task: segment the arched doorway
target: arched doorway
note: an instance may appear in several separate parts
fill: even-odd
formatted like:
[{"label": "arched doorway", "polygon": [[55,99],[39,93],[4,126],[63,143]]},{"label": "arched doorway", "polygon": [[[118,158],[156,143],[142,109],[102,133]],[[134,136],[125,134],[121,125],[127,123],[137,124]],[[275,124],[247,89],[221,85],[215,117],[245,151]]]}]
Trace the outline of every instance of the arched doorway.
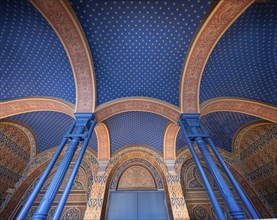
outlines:
[{"label": "arched doorway", "polygon": [[109,177],[106,194],[106,200],[105,219],[114,220],[122,219],[120,220],[129,219],[145,219],[149,220],[154,219],[162,220],[165,219],[170,219],[170,211],[168,210],[169,206],[167,202],[166,186],[166,182],[163,175],[160,171],[160,167],[157,167],[155,163],[151,163],[151,160],[141,157],[145,152],[138,152],[134,155],[126,160],[120,160],[114,167]]}]

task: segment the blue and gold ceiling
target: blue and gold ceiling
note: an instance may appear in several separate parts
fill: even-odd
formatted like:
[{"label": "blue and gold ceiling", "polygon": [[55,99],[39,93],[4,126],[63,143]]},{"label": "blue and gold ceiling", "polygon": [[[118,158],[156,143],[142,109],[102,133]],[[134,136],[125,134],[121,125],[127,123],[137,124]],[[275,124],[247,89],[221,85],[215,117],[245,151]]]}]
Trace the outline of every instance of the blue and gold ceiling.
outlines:
[{"label": "blue and gold ceiling", "polygon": [[49,96],[63,99],[74,104],[75,102],[75,91],[74,80],[69,60],[61,42],[56,34],[49,24],[33,6],[29,2],[25,1],[1,1],[0,38],[1,51],[0,55],[1,93],[1,100],[23,97],[42,96]]},{"label": "blue and gold ceiling", "polygon": [[97,87],[97,105],[119,98],[134,96],[142,96],[154,98],[162,100],[178,106],[179,104],[179,88],[181,72],[184,60],[189,46],[197,28],[211,5],[211,1],[202,0],[196,1],[127,1],[81,1],[71,0],[70,2],[78,18],[82,25],[92,53],[95,68]]},{"label": "blue and gold ceiling", "polygon": [[206,65],[201,83],[200,100],[201,103],[209,99],[219,97],[237,97],[246,98],[259,101],[270,104],[277,105],[277,67],[276,63],[277,57],[277,29],[276,25],[277,15],[277,1],[268,1],[267,5],[255,3],[246,10],[231,26],[222,37],[214,49]]},{"label": "blue and gold ceiling", "polygon": [[[180,103],[179,95],[181,74],[192,43],[204,21],[217,2],[203,0],[145,1],[107,1],[71,0],[69,2],[79,22],[90,50],[95,71],[97,103],[97,109],[106,104],[121,98],[138,96],[153,98],[157,101],[163,101],[179,109]],[[1,97],[2,102],[23,97],[40,97],[57,98],[62,102],[76,103],[76,83],[69,58],[59,37],[48,22],[29,1],[1,1],[0,59]],[[254,2],[231,26],[221,38],[209,57],[200,85],[200,103],[215,98],[229,97],[244,98],[276,106],[277,82],[276,56],[277,32],[276,21],[277,17],[276,0],[263,4]],[[126,112],[104,120],[110,134],[112,154],[125,145],[144,144],[163,152],[163,136],[169,120],[161,116],[147,112]],[[74,119],[63,113],[41,111],[12,116],[10,119],[24,123],[33,129],[38,141],[38,152],[42,152],[59,144],[59,141]],[[232,152],[232,139],[239,128],[247,123],[259,119],[250,115],[228,112],[215,112],[202,117],[217,146]],[[176,141],[176,150],[183,148],[185,144],[180,133]],[[90,147],[97,152],[96,134],[90,142]]]}]

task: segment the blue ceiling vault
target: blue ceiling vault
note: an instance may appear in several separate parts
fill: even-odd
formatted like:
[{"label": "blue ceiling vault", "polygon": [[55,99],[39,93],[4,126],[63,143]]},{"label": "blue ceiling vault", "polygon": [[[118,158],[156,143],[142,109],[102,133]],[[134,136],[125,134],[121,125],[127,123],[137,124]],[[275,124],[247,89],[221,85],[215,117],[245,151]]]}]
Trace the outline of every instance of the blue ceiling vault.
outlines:
[{"label": "blue ceiling vault", "polygon": [[38,154],[46,150],[55,146],[59,145],[63,137],[68,130],[72,123],[73,123],[74,119],[67,115],[60,113],[44,111],[45,112],[39,112],[27,113],[14,116],[7,118],[9,119],[21,122],[27,125],[32,128],[37,139],[38,143]]},{"label": "blue ceiling vault", "polygon": [[[156,98],[178,106],[179,98],[180,76],[183,64],[188,48],[197,29],[211,5],[213,1],[199,0],[195,1],[187,0],[157,1],[143,0],[133,1],[71,0],[70,2],[79,20],[87,38],[92,54],[95,67],[97,88],[97,105],[122,97],[141,96]],[[1,100],[31,96],[51,96],[75,103],[75,88],[73,75],[67,55],[57,35],[48,23],[34,7],[27,1],[0,1],[0,48]],[[270,0],[268,4],[261,4],[255,3],[239,17],[223,36],[216,46],[209,59],[202,78],[200,92],[200,98],[202,102],[211,98],[229,96],[248,98],[272,104],[276,104],[277,69],[276,64],[277,27],[275,22],[277,18],[277,1]],[[169,120],[155,114],[138,112],[130,112],[117,115],[105,121],[111,133],[111,152],[113,153],[122,147],[131,144],[147,144],[162,152],[164,130]],[[51,112],[34,112],[10,117],[11,119],[20,121],[31,127],[36,134],[39,144],[39,153],[58,144],[72,122],[72,118],[64,114]],[[209,113],[203,119],[211,135],[215,140],[217,146],[231,151],[231,141],[234,134],[239,127],[257,118],[237,113],[225,113]],[[176,151],[180,150],[185,144],[184,136],[179,132],[176,142]],[[96,137],[94,133],[89,144],[90,148],[97,152],[97,142]]]},{"label": "blue ceiling vault", "polygon": [[197,28],[211,4],[211,1],[204,0],[192,1],[171,0],[165,1],[108,1],[98,0],[88,1],[70,0],[71,4],[83,28],[91,50],[95,67],[97,87],[97,105],[119,98],[131,96],[144,96],[163,100],[178,106],[179,102],[179,88],[181,71],[187,50]]},{"label": "blue ceiling vault", "polygon": [[163,151],[163,140],[165,129],[169,122],[169,120],[161,116],[152,113],[140,112],[126,112],[114,116],[106,120],[105,122],[110,132],[111,152],[112,153],[127,145],[140,144],[151,146],[162,153]]},{"label": "blue ceiling vault", "polygon": [[200,102],[216,97],[229,96],[247,98],[260,101],[271,104],[277,105],[277,67],[276,63],[277,57],[277,27],[276,23],[277,19],[277,1],[273,0],[269,0],[268,4],[263,4],[255,3],[241,15],[227,31],[220,40],[213,51],[206,65],[201,83],[200,94]]},{"label": "blue ceiling vault", "polygon": [[232,152],[232,140],[237,130],[241,127],[245,125],[245,124],[259,119],[259,118],[252,116],[240,113],[230,112],[214,112],[216,113],[211,113],[206,115],[201,118],[205,127],[206,128],[214,143],[216,147],[219,147],[227,151]]},{"label": "blue ceiling vault", "polygon": [[0,6],[0,12],[1,16],[0,23],[0,54],[1,100],[15,98],[30,96],[51,96],[63,99],[75,104],[75,88],[74,79],[69,61],[65,51],[58,37],[52,28],[36,9],[27,1],[1,1]]}]

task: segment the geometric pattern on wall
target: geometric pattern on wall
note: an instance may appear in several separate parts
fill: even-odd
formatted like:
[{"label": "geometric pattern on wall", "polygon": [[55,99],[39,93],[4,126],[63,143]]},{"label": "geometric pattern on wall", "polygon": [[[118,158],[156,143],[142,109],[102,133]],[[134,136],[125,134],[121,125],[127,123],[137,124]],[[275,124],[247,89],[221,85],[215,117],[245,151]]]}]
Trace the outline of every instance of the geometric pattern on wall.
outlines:
[{"label": "geometric pattern on wall", "polygon": [[[150,162],[141,158],[131,158],[125,162],[117,169],[113,175],[110,187],[111,190],[116,190],[119,186],[119,181],[122,181],[123,174],[128,170],[129,174],[131,175],[126,176],[125,174],[124,177],[123,181],[125,181],[124,185],[126,187],[128,183],[128,188],[135,188],[131,186],[136,186],[137,190],[138,188],[147,189],[162,189],[164,188],[163,183],[163,181],[159,172]],[[138,177],[142,177],[143,173],[147,175],[142,178],[144,179],[139,180]],[[138,168],[134,170],[133,169],[133,168]]]},{"label": "geometric pattern on wall", "polygon": [[[265,206],[270,212],[272,216],[270,217],[277,217],[277,181],[276,183],[277,175],[277,160],[276,162],[277,154],[276,148],[277,144],[277,124],[267,123],[261,123],[260,125],[254,126],[245,132],[242,129],[241,134],[239,132],[236,136],[240,138],[239,146],[235,146],[238,150],[237,158],[240,160],[241,166],[242,169],[246,178],[255,190],[261,199]],[[247,129],[247,125],[245,128]]]},{"label": "geometric pattern on wall", "polygon": [[97,104],[99,105],[117,98],[135,96],[144,96],[163,100],[178,106],[179,102],[179,88],[181,71],[186,54],[194,34],[210,6],[213,1],[201,0],[196,1],[182,0],[148,1],[106,1],[100,0],[88,1],[70,0],[72,6],[83,28],[91,50],[95,69],[97,85]]},{"label": "geometric pattern on wall", "polygon": [[156,189],[155,182],[152,176],[148,170],[142,166],[139,166],[135,165],[130,167],[125,171],[124,171],[120,178],[118,185],[118,190],[144,190],[146,189],[151,190]]},{"label": "geometric pattern on wall", "polygon": [[214,112],[216,113],[211,113],[201,117],[201,119],[203,123],[214,143],[216,147],[219,147],[227,151],[232,152],[232,140],[237,130],[245,124],[258,119],[259,118],[257,118],[253,116],[240,113],[232,112]]},{"label": "geometric pattern on wall", "polygon": [[[205,188],[201,177],[195,164],[193,158],[186,160],[182,166],[181,171],[181,176],[180,180],[186,202],[188,209],[189,214],[191,219],[206,220],[214,219],[218,219],[215,212],[212,204],[208,196],[208,194]],[[214,192],[217,197],[219,203],[225,216],[225,219],[232,219],[230,215],[227,207],[222,198],[209,170],[205,165],[201,163],[202,166],[208,178],[210,184]],[[226,178],[226,174],[225,176],[222,171],[220,171],[232,192],[243,211],[246,215],[246,218],[248,218],[247,213],[240,201],[238,196],[235,192],[230,186],[230,182]]]},{"label": "geometric pattern on wall", "polygon": [[7,194],[6,190],[13,191],[15,184],[18,182],[22,175],[24,170],[29,162],[31,158],[32,143],[27,135],[24,130],[17,126],[13,123],[5,122],[0,122],[0,153],[1,151],[0,158],[0,204],[3,202]]},{"label": "geometric pattern on wall", "polygon": [[1,100],[15,98],[31,96],[49,96],[63,99],[75,104],[75,88],[74,79],[68,58],[62,44],[57,35],[52,28],[35,7],[29,1],[1,1],[0,8],[1,19],[0,20],[0,43],[1,47],[0,62]]},{"label": "geometric pattern on wall", "polygon": [[36,112],[26,113],[18,115],[13,116],[8,118],[9,119],[21,122],[27,125],[32,128],[37,139],[38,143],[38,154],[46,150],[55,146],[59,145],[63,137],[66,133],[69,128],[72,124],[74,120],[73,118],[67,115],[62,113],[46,111]]},{"label": "geometric pattern on wall", "polygon": [[[88,200],[87,201],[88,185],[88,179],[90,178],[82,165],[82,164],[79,169],[77,174],[70,192],[69,197],[65,205],[62,215],[61,219],[81,219],[84,214]],[[55,174],[55,172],[48,177],[41,190],[29,211],[26,219],[31,219],[44,195],[50,184]],[[67,182],[73,166],[70,167],[64,179],[56,197],[53,204],[50,209],[48,213],[47,220],[52,218],[54,214],[57,205],[64,190],[65,186]],[[30,187],[26,193],[25,192],[24,198],[28,198],[26,194],[30,194],[33,188],[36,184],[36,180],[34,186]]]},{"label": "geometric pattern on wall", "polygon": [[203,77],[201,81],[200,96],[200,103],[212,98],[229,96],[234,97],[238,97],[252,99],[272,104],[277,105],[277,67],[276,63],[277,57],[277,27],[276,23],[277,17],[277,1],[273,0],[269,0],[266,4],[254,3],[232,24],[219,41],[210,56],[204,71]]},{"label": "geometric pattern on wall", "polygon": [[163,151],[163,139],[165,130],[170,120],[156,114],[144,112],[125,112],[127,113],[122,113],[109,118],[105,121],[110,133],[111,153],[115,152],[121,148],[130,144],[145,145],[151,146],[162,153]]}]

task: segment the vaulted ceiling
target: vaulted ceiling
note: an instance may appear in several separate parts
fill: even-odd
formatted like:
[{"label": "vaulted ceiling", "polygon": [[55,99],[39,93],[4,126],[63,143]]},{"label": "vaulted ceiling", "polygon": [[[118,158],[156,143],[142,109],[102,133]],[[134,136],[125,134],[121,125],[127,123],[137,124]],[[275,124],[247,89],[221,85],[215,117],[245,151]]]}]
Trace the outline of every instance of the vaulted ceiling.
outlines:
[{"label": "vaulted ceiling", "polygon": [[[215,142],[216,146],[234,154],[232,142],[239,129],[261,119],[276,123],[277,119],[277,67],[276,63],[277,57],[277,2],[272,0],[256,2],[252,0],[237,1],[233,0],[210,1],[204,0],[169,0],[165,1],[139,0],[130,1],[112,0],[79,0],[17,1],[7,0],[0,3],[0,66],[1,90],[0,117],[5,120],[26,125],[33,133],[37,141],[37,154],[57,145],[74,119],[74,112],[95,112],[97,119],[106,129],[112,154],[123,147],[135,144],[142,144],[150,146],[163,154],[166,134],[171,128],[175,136],[173,147],[176,152],[184,148],[186,142],[176,126],[180,113],[200,113],[204,123]],[[90,142],[90,148],[97,152],[99,145],[99,135],[94,134]]]}]

